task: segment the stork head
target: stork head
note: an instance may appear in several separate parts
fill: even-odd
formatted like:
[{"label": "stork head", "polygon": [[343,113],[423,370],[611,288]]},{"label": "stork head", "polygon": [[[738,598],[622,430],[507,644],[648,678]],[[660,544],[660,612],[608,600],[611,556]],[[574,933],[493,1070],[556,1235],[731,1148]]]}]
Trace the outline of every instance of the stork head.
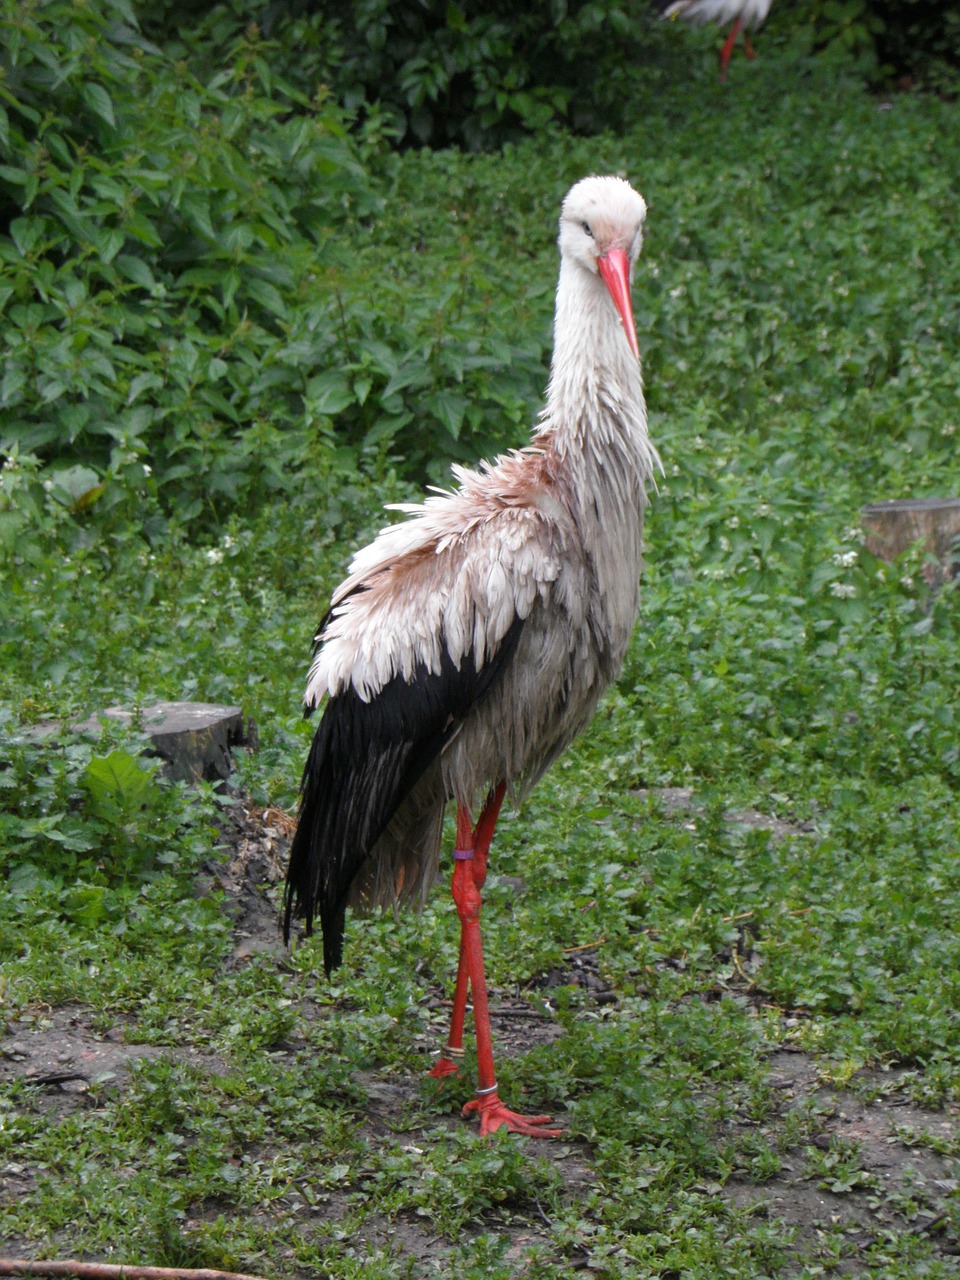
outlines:
[{"label": "stork head", "polygon": [[646,209],[645,200],[625,180],[614,176],[593,176],[581,180],[570,189],[561,207],[559,246],[565,260],[602,279],[616,307],[634,355],[639,355],[630,299],[630,284],[632,269],[640,250]]}]

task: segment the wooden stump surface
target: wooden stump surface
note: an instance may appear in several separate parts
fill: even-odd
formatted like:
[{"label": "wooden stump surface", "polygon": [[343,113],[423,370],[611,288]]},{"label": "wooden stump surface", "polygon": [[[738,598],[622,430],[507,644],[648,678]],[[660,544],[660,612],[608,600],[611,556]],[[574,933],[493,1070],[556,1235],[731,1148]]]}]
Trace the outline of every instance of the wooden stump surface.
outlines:
[{"label": "wooden stump surface", "polygon": [[938,562],[939,568],[931,566],[931,585],[938,585],[953,577],[960,559],[960,497],[891,500],[867,505],[862,512],[862,523],[866,534],[865,545],[872,554],[889,562],[895,559],[913,545],[922,541],[926,549]]}]

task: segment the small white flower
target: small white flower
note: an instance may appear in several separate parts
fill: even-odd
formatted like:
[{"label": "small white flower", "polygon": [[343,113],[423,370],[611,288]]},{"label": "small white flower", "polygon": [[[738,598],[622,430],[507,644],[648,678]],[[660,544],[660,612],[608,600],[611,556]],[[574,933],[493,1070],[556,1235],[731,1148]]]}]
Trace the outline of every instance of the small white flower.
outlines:
[{"label": "small white flower", "polygon": [[215,564],[220,563],[223,559],[223,551],[219,548],[210,548],[205,553],[207,561],[211,564]]},{"label": "small white flower", "polygon": [[763,502],[757,508],[757,515],[763,518],[769,517],[772,513],[772,508],[769,503]]},{"label": "small white flower", "polygon": [[831,593],[836,597],[841,598],[853,598],[856,594],[856,588],[853,584],[834,581],[830,586]]},{"label": "small white flower", "polygon": [[856,550],[836,553],[833,558],[835,564],[846,569],[856,564],[858,554]]},{"label": "small white flower", "polygon": [[233,549],[236,545],[236,540],[232,535],[226,534],[222,539],[222,546],[228,550]]},{"label": "small white flower", "polygon": [[735,529],[739,527],[740,521],[739,517],[736,515],[732,515],[727,522],[727,526],[732,529]]},{"label": "small white flower", "polygon": [[150,476],[152,473],[152,468],[149,464],[143,463],[143,471],[145,476]]},{"label": "small white flower", "polygon": [[956,433],[956,424],[946,424],[941,427],[941,435],[946,436],[950,436]]},{"label": "small white flower", "polygon": [[908,575],[905,575],[900,578],[900,585],[907,589],[913,588],[914,584],[914,580],[912,576]]}]

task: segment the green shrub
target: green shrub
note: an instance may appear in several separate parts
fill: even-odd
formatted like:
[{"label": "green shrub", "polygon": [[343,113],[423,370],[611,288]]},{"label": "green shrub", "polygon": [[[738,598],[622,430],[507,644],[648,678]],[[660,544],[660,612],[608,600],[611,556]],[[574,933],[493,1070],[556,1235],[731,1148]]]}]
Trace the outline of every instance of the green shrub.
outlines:
[{"label": "green shrub", "polygon": [[[140,39],[132,10],[121,0],[94,0],[82,6],[54,1],[4,9],[0,34],[0,322],[5,361],[0,391],[3,450],[29,459],[43,490],[74,513],[92,504],[142,518],[161,508],[186,521],[275,490],[316,444],[330,448],[329,416],[304,427],[303,392],[311,372],[290,340],[291,313],[310,295],[335,257],[329,241],[338,228],[369,215],[378,203],[342,116],[320,93],[311,102],[272,75],[265,46],[253,35],[237,40],[223,69],[203,83]],[[19,505],[6,498],[0,530],[8,543],[33,519],[41,498],[21,482]]]},{"label": "green shrub", "polygon": [[261,24],[286,52],[281,54],[283,73],[308,94],[325,81],[348,110],[377,104],[386,111],[407,144],[455,145],[478,149],[494,146],[560,121],[586,132],[626,124],[631,100],[630,86],[639,68],[654,78],[670,44],[667,32],[656,24],[656,8],[646,0],[541,0],[518,7],[505,0],[484,4],[425,0],[413,6],[390,0],[364,0],[352,5],[284,0],[263,5],[257,12],[237,3],[218,5],[197,24],[174,4],[152,14],[150,30],[159,39],[203,60],[251,19]]},{"label": "green shrub", "polygon": [[908,0],[802,0],[794,5],[774,5],[767,30],[803,39],[812,50],[841,66],[852,67],[873,87],[895,84],[902,88],[914,87],[955,96],[960,89],[960,17],[954,5],[941,0],[934,3]]}]

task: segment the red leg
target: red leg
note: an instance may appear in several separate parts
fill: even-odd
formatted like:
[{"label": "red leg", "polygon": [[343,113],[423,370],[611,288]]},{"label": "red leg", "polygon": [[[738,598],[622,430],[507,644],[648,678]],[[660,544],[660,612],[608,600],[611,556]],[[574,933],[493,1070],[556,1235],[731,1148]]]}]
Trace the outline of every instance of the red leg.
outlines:
[{"label": "red leg", "polygon": [[[448,1041],[436,1062],[430,1070],[429,1075],[438,1079],[459,1075],[459,1064],[464,1056],[463,1039],[469,975],[463,935],[461,930],[457,978]],[[474,833],[469,813],[464,806],[458,806],[455,860],[458,854],[476,853]],[[482,823],[487,812],[488,804],[482,813],[478,828]],[[460,859],[455,862],[455,874],[460,865]],[[496,813],[493,820],[495,825]]]},{"label": "red leg", "polygon": [[756,52],[746,32],[744,32],[743,40],[744,46],[744,52],[746,57],[751,60],[756,57]]},{"label": "red leg", "polygon": [[720,65],[720,80],[724,81],[726,78],[727,69],[732,53],[737,35],[740,31],[741,21],[739,17],[734,23],[721,50],[719,59]]},{"label": "red leg", "polygon": [[505,792],[505,786],[502,782],[491,793],[475,828],[471,828],[469,815],[464,806],[458,807],[453,894],[461,921],[460,960],[450,1036],[447,1048],[430,1073],[439,1077],[457,1072],[453,1058],[461,1055],[467,980],[472,990],[478,1066],[477,1098],[463,1107],[463,1114],[478,1112],[481,1136],[485,1136],[501,1127],[529,1136],[558,1137],[562,1131],[542,1127],[550,1121],[550,1116],[522,1116],[506,1108],[499,1098],[495,1076],[488,1003],[479,920],[482,903],[480,890],[486,878],[489,848]]},{"label": "red leg", "polygon": [[[461,852],[473,851],[473,878],[478,890],[482,888],[486,878],[489,849],[506,790],[505,784],[501,782],[490,794],[474,829],[466,806],[458,806],[456,849]],[[464,1056],[463,1037],[469,976],[463,936],[461,936],[456,987],[454,995],[450,1031],[447,1044],[429,1073],[432,1077],[440,1079],[459,1074],[459,1063]]]},{"label": "red leg", "polygon": [[448,1041],[428,1073],[432,1078],[441,1079],[459,1075],[459,1065],[464,1056],[463,1038],[469,976],[463,942],[461,937],[456,986],[453,1001],[453,1008]]}]

